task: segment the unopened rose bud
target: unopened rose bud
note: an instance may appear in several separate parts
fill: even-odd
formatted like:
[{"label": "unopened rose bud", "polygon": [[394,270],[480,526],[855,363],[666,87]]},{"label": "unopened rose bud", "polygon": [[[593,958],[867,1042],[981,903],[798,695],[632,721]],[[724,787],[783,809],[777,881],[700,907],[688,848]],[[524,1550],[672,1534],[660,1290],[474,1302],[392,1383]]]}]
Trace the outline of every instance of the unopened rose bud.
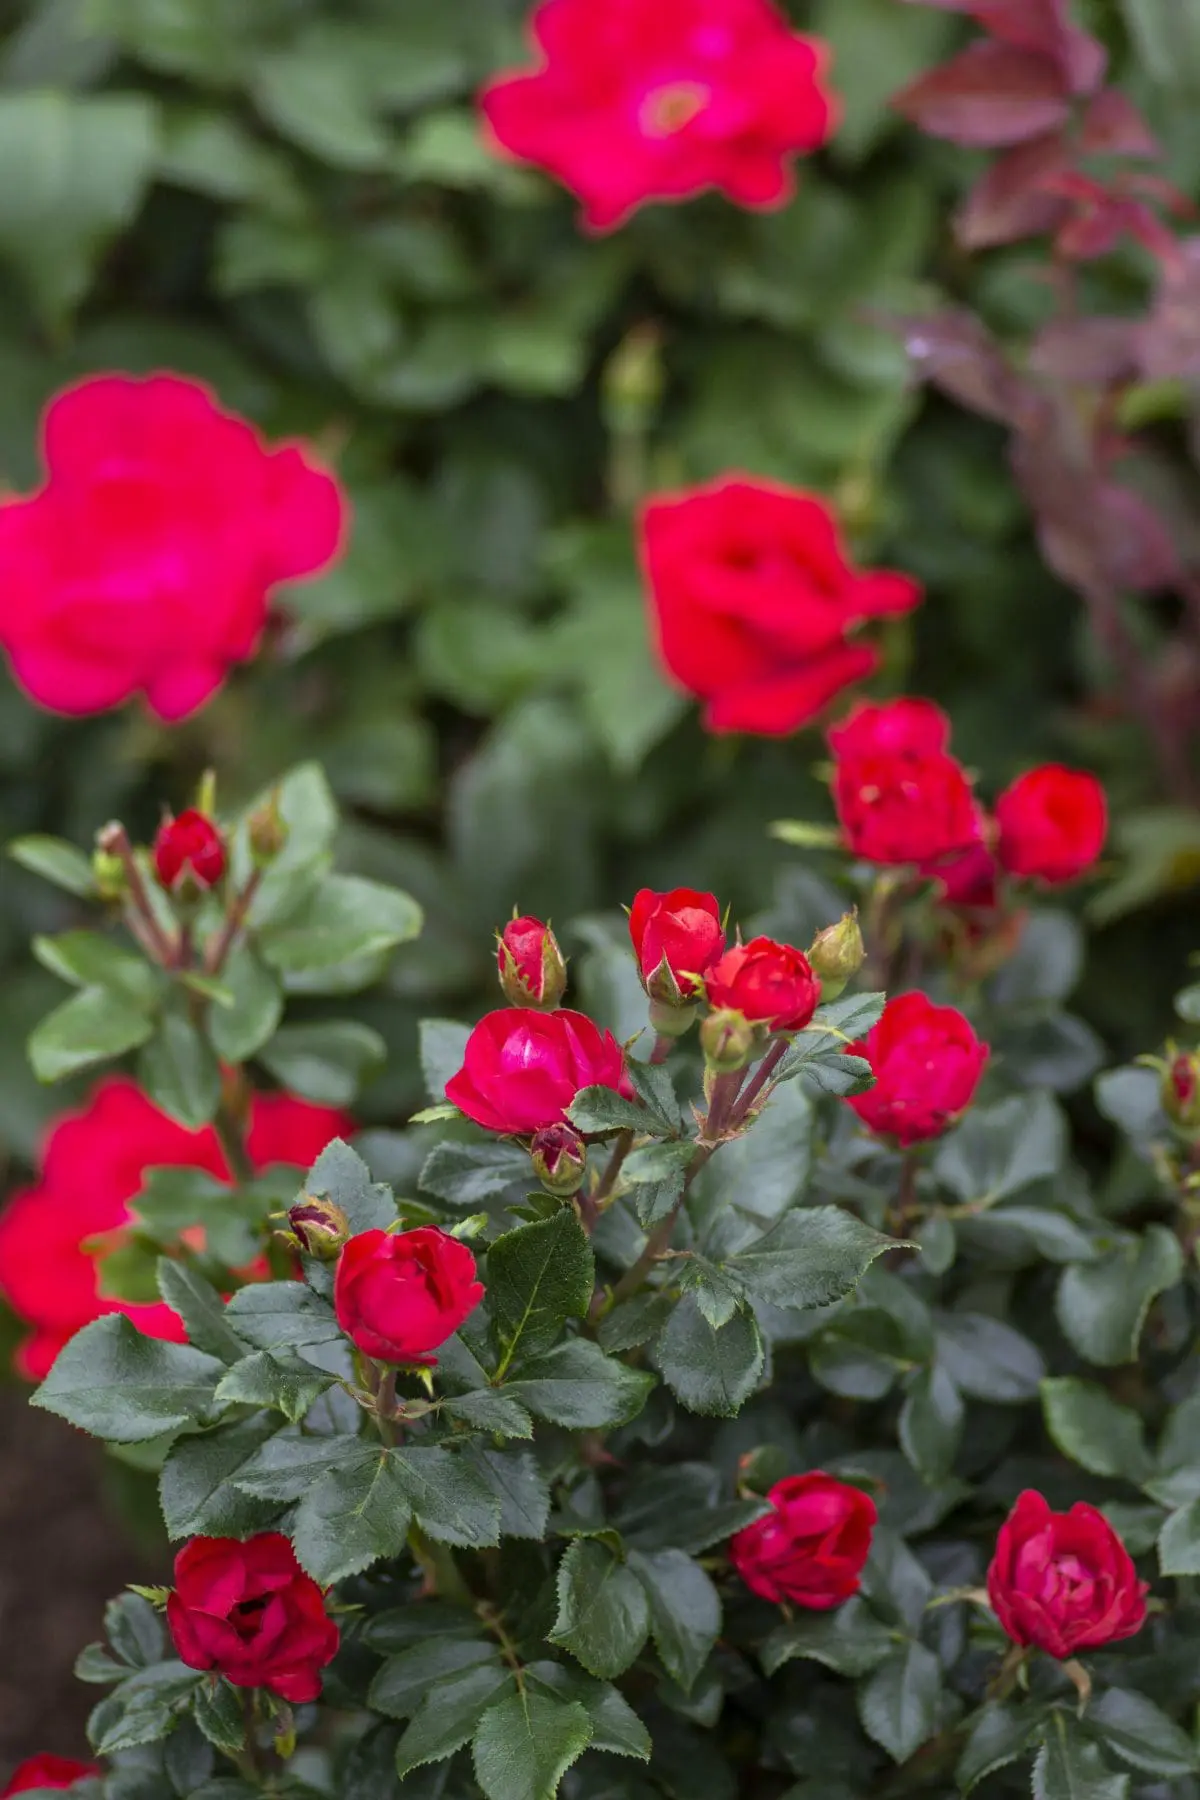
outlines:
[{"label": "unopened rose bud", "polygon": [[344,1211],[325,1196],[306,1196],[289,1209],[287,1216],[292,1235],[303,1253],[323,1261],[334,1261],[351,1235],[350,1223]]},{"label": "unopened rose bud", "polygon": [[550,1193],[565,1198],[574,1195],[582,1184],[586,1168],[586,1150],[580,1134],[565,1122],[544,1127],[534,1135],[531,1145],[531,1160],[538,1179]]},{"label": "unopened rose bud", "polygon": [[122,858],[109,851],[97,848],[92,855],[92,871],[99,897],[105,901],[119,901],[125,898],[128,885],[125,865]]},{"label": "unopened rose bud", "polygon": [[764,1035],[762,1029],[736,1011],[722,1009],[710,1013],[701,1023],[699,1034],[707,1069],[716,1074],[736,1072],[746,1066],[760,1047]]},{"label": "unopened rose bud", "polygon": [[863,965],[866,953],[856,909],[852,909],[837,922],[818,933],[807,952],[809,962],[820,982],[822,1000],[830,1001],[838,997]]},{"label": "unopened rose bud", "polygon": [[506,999],[514,1006],[552,1010],[558,1007],[567,985],[566,963],[553,932],[540,920],[528,916],[512,919],[499,936],[497,961],[500,984]]},{"label": "unopened rose bud", "polygon": [[227,861],[226,847],[222,835],[211,820],[195,809],[187,809],[177,817],[165,819],[155,838],[152,854],[155,871],[162,887],[177,895],[189,888],[205,893],[224,877]]},{"label": "unopened rose bud", "polygon": [[278,796],[274,794],[251,814],[247,822],[248,839],[252,860],[257,868],[265,868],[279,856],[287,844],[289,829],[280,811]]},{"label": "unopened rose bud", "polygon": [[665,378],[661,350],[661,333],[657,325],[647,322],[632,327],[609,358],[602,373],[603,400],[610,427],[618,431],[643,428],[659,408],[665,385]]},{"label": "unopened rose bud", "polygon": [[1163,1108],[1171,1122],[1185,1131],[1193,1131],[1200,1127],[1200,1053],[1179,1052],[1174,1057],[1167,1068],[1162,1081],[1161,1096]]}]

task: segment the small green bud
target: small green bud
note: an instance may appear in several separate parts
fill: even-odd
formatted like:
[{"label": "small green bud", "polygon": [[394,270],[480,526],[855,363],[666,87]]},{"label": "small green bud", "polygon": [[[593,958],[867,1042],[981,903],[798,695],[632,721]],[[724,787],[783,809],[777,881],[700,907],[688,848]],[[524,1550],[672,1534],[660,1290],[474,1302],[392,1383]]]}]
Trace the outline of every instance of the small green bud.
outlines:
[{"label": "small green bud", "polygon": [[327,1197],[307,1195],[288,1210],[290,1232],[278,1234],[286,1241],[291,1242],[305,1254],[322,1261],[334,1261],[352,1234],[350,1223],[344,1211]]},{"label": "small green bud", "polygon": [[752,1022],[739,1012],[728,1009],[721,1009],[711,1013],[702,1021],[699,1034],[707,1069],[714,1074],[733,1073],[745,1067],[760,1049],[764,1035],[762,1027]]},{"label": "small green bud", "polygon": [[280,812],[278,794],[273,794],[252,813],[246,823],[252,860],[257,868],[266,868],[281,854],[288,841],[289,829]]},{"label": "small green bud", "polygon": [[530,1152],[534,1171],[542,1185],[548,1192],[562,1198],[572,1197],[581,1187],[586,1169],[586,1151],[581,1135],[565,1122],[541,1128],[533,1138]]},{"label": "small green bud", "polygon": [[852,909],[837,922],[818,933],[808,951],[808,959],[821,984],[822,1000],[836,999],[862,967],[866,953],[856,909]]}]

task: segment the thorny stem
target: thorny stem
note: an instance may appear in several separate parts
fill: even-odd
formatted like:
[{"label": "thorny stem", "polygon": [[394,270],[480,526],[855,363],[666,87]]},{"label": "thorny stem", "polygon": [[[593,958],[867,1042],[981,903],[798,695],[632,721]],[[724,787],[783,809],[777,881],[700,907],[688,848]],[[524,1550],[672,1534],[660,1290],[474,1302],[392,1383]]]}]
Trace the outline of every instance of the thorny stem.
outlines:
[{"label": "thorny stem", "polygon": [[210,946],[206,960],[206,972],[214,975],[220,972],[244,924],[262,881],[262,871],[255,869],[240,892],[230,904],[222,929]]},{"label": "thorny stem", "polygon": [[254,1689],[247,1689],[244,1694],[245,1741],[243,1750],[238,1760],[252,1785],[260,1788],[264,1786],[262,1769],[260,1765],[256,1740],[257,1708],[256,1695]]},{"label": "thorny stem", "polygon": [[609,1160],[598,1184],[590,1198],[597,1213],[611,1196],[623,1164],[633,1145],[635,1134],[633,1128],[627,1128],[619,1133],[614,1143]]},{"label": "thorny stem", "polygon": [[384,1370],[374,1394],[374,1415],[380,1435],[386,1445],[393,1446],[397,1441],[397,1431],[395,1416],[398,1370],[394,1367]]},{"label": "thorny stem", "polygon": [[789,1047],[789,1040],[780,1036],[769,1049],[738,1099],[729,1122],[731,1129],[735,1129],[743,1124],[774,1074]]},{"label": "thorny stem", "polygon": [[895,1221],[898,1233],[904,1235],[912,1220],[917,1198],[917,1180],[919,1161],[917,1153],[911,1148],[903,1151],[895,1208]]},{"label": "thorny stem", "polygon": [[134,935],[152,957],[164,969],[175,968],[178,947],[166,933],[157,918],[125,827],[116,822],[103,832],[103,849],[120,859],[128,896],[127,921]]},{"label": "thorny stem", "polygon": [[480,1600],[475,1607],[476,1614],[487,1629],[497,1639],[503,1658],[513,1672],[519,1689],[524,1688],[524,1668],[516,1645],[505,1628],[502,1613],[489,1602]]},{"label": "thorny stem", "polygon": [[657,1035],[649,1061],[652,1066],[658,1066],[666,1062],[673,1048],[676,1041],[673,1037],[661,1033]]}]

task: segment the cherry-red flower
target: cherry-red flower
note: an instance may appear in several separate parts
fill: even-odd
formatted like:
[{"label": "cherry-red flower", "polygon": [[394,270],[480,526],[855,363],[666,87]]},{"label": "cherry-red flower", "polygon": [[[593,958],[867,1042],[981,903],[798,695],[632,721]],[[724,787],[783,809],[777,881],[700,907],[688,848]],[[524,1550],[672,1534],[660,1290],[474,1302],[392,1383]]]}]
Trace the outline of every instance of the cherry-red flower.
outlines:
[{"label": "cherry-red flower", "polygon": [[912,754],[918,756],[935,755],[949,750],[951,722],[941,708],[931,701],[921,698],[904,697],[885,703],[859,703],[846,718],[829,728],[826,734],[829,747],[837,758],[846,759],[859,756]]},{"label": "cherry-red flower", "polygon": [[155,837],[152,854],[156,874],[162,886],[171,891],[187,875],[200,889],[209,889],[221,880],[225,872],[227,859],[225,842],[219,830],[207,816],[196,809],[186,809],[183,813],[164,821]]},{"label": "cherry-red flower", "polygon": [[924,993],[914,992],[891,998],[866,1038],[854,1044],[852,1049],[869,1062],[877,1084],[868,1092],[847,1098],[847,1102],[870,1129],[906,1145],[940,1135],[971,1102],[987,1061],[990,1048],[977,1037],[966,1017],[955,1008],[934,1005]]},{"label": "cherry-red flower", "polygon": [[[102,1082],[82,1109],[58,1121],[45,1140],[38,1183],[16,1194],[0,1215],[0,1293],[31,1330],[16,1351],[16,1369],[30,1379],[44,1379],[59,1351],[80,1328],[98,1317],[121,1312],[147,1335],[182,1342],[185,1335],[179,1315],[162,1303],[140,1304],[101,1297],[96,1262],[88,1245],[127,1226],[147,1169],[158,1166],[196,1167],[226,1182],[232,1179],[213,1128],[192,1132],[164,1115],[131,1080],[117,1077]],[[354,1122],[342,1113],[279,1094],[254,1096],[247,1150],[256,1170],[278,1163],[306,1169],[334,1137],[352,1132]]]},{"label": "cherry-red flower", "polygon": [[883,705],[861,705],[826,734],[836,760],[832,780],[833,796],[846,847],[854,854],[884,865],[914,864],[931,875],[982,840],[984,821],[965,771],[948,752],[949,725],[944,714],[930,702],[906,698]]},{"label": "cherry-red flower", "polygon": [[741,207],[770,208],[783,204],[795,190],[790,157],[813,152],[827,140],[835,124],[836,102],[822,83],[828,54],[824,43],[798,35],[768,0],[589,0],[541,0],[530,22],[539,68],[499,76],[481,94],[480,105],[493,141],[512,156],[544,168],[582,201],[585,226],[598,232],[613,229],[645,201],[683,199],[717,187]]},{"label": "cherry-red flower", "polygon": [[793,947],[763,936],[729,948],[707,973],[704,984],[709,1005],[717,1009],[736,1012],[752,1022],[768,1025],[772,1031],[795,1031],[803,1029],[812,1018],[820,998],[820,984],[806,955]]},{"label": "cherry-red flower", "polygon": [[1065,1513],[1053,1512],[1042,1494],[1028,1489],[1021,1494],[998,1535],[995,1554],[987,1575],[988,1596],[1003,1628],[1016,1645],[1038,1647],[1059,1660],[1071,1659],[1081,1650],[1099,1648],[1137,1633],[1145,1621],[1147,1584],[1139,1580],[1130,1555],[1111,1523],[1093,1506],[1079,1502]]},{"label": "cherry-red flower", "polygon": [[716,896],[682,887],[663,893],[644,887],[634,898],[629,917],[630,934],[643,985],[652,998],[669,1005],[695,998],[699,978],[722,952],[725,938]]},{"label": "cherry-red flower", "polygon": [[0,1800],[8,1800],[12,1796],[38,1789],[67,1790],[84,1778],[102,1774],[99,1766],[61,1757],[51,1753],[41,1753],[22,1762],[0,1794]]},{"label": "cherry-red flower", "polygon": [[588,1017],[566,1008],[547,1013],[514,1007],[489,1013],[473,1029],[466,1045],[463,1068],[446,1084],[446,1099],[481,1126],[505,1134],[526,1135],[561,1121],[579,1090],[596,1084],[629,1093],[622,1048],[609,1032],[602,1032]]},{"label": "cherry-red flower", "polygon": [[420,1227],[404,1232],[367,1231],[351,1238],[343,1248],[336,1270],[334,1300],[339,1325],[364,1355],[383,1362],[411,1365],[436,1363],[433,1352],[456,1332],[484,1296],[484,1288],[477,1278],[475,1258],[466,1244],[435,1227]]},{"label": "cherry-red flower", "polygon": [[858,1591],[862,1571],[868,1556],[878,1511],[866,1493],[818,1470],[804,1475],[788,1477],[773,1485],[766,1497],[774,1510],[733,1536],[729,1552],[736,1571],[753,1593],[773,1603],[788,1603],[812,1610],[830,1610]]},{"label": "cherry-red flower", "polygon": [[1051,886],[1068,884],[1090,869],[1102,853],[1107,830],[1107,806],[1104,788],[1093,775],[1054,764],[1037,767],[1021,776],[999,797],[995,809],[999,830],[998,858],[1006,871],[1015,876],[1039,880]]},{"label": "cherry-red flower", "polygon": [[167,1601],[167,1622],[180,1658],[191,1668],[218,1673],[242,1688],[264,1688],[286,1701],[299,1704],[317,1700],[322,1688],[321,1672],[339,1650],[339,1626],[327,1615],[323,1589],[301,1569],[289,1540],[280,1533],[262,1533],[244,1542],[227,1538],[194,1537],[175,1557],[175,1586]]},{"label": "cherry-red flower", "polygon": [[728,476],[711,486],[650,500],[641,517],[641,556],[653,606],[661,659],[676,682],[706,702],[705,725],[712,731],[786,736],[818,715],[844,688],[873,674],[880,661],[877,648],[849,637],[865,620],[907,612],[920,601],[921,588],[907,576],[887,571],[860,573],[848,561],[833,513],[819,497],[758,480]]},{"label": "cherry-red flower", "polygon": [[252,425],[221,410],[204,384],[162,373],[141,381],[121,374],[92,377],[56,397],[43,419],[43,449],[48,478],[34,495],[0,503],[0,638],[19,684],[34,701],[52,710],[77,716],[107,710],[141,694],[153,714],[171,723],[195,711],[220,687],[232,665],[253,656],[266,620],[269,594],[277,584],[316,573],[334,558],[343,534],[345,502],[336,482],[294,445],[270,450]]}]

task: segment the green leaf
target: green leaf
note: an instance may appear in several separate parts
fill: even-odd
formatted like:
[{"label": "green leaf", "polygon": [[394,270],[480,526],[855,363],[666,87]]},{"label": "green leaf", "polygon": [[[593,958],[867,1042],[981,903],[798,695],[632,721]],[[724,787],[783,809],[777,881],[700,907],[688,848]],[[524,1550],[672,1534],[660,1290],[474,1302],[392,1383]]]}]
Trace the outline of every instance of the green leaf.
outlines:
[{"label": "green leaf", "polygon": [[208,1021],[208,1031],[217,1056],[230,1063],[239,1064],[250,1059],[271,1039],[282,1017],[284,1005],[280,984],[247,942],[241,941],[234,947],[221,972],[221,979],[233,997],[232,1007],[214,1007]]},{"label": "green leaf", "polygon": [[632,1550],[628,1554],[627,1565],[644,1587],[650,1610],[650,1626],[656,1648],[665,1668],[685,1693],[690,1693],[720,1633],[722,1616],[720,1598],[708,1575],[691,1557],[677,1549],[665,1549],[650,1553]]},{"label": "green leaf", "polygon": [[1036,1399],[1046,1370],[1040,1354],[1031,1342],[1016,1330],[985,1314],[948,1313],[940,1316],[937,1323],[939,1355],[956,1388],[969,1397],[1015,1404]]},{"label": "green leaf", "polygon": [[592,1726],[585,1708],[577,1701],[565,1702],[545,1693],[527,1691],[515,1693],[487,1710],[474,1737],[473,1758],[476,1777],[488,1800],[554,1800],[561,1778],[587,1746],[592,1736]]},{"label": "green leaf", "polygon": [[88,1721],[88,1736],[96,1755],[106,1755],[156,1742],[166,1736],[203,1679],[178,1661],[168,1661],[138,1672],[94,1709]]},{"label": "green leaf", "polygon": [[658,1117],[643,1105],[623,1097],[613,1089],[605,1086],[592,1086],[580,1090],[567,1110],[567,1117],[583,1133],[601,1133],[630,1129],[644,1135],[673,1136],[677,1127]]},{"label": "green leaf", "polygon": [[500,1540],[500,1505],[490,1485],[470,1457],[439,1447],[401,1447],[388,1453],[398,1487],[425,1533],[440,1542],[470,1548],[493,1546]]},{"label": "green leaf", "polygon": [[892,1652],[859,1686],[857,1693],[858,1713],[864,1729],[898,1764],[906,1761],[934,1734],[937,1724],[941,1684],[939,1662],[932,1652],[915,1640]]},{"label": "green leaf", "polygon": [[858,1677],[871,1672],[896,1651],[895,1633],[878,1620],[861,1597],[856,1596],[830,1612],[809,1612],[777,1628],[765,1639],[759,1654],[768,1677],[790,1661],[798,1658],[815,1661],[843,1675]]},{"label": "green leaf", "polygon": [[589,1750],[648,1760],[652,1751],[649,1734],[634,1710],[614,1686],[590,1677],[577,1668],[558,1663],[537,1662],[526,1666],[526,1680],[565,1700],[578,1702],[586,1712],[592,1727]]},{"label": "green leaf", "polygon": [[102,1062],[116,1058],[146,1043],[154,1031],[153,1021],[143,1010],[104,987],[88,987],[76,993],[41,1020],[30,1035],[27,1046],[30,1063],[39,1082],[56,1082]]},{"label": "green leaf", "polygon": [[510,1144],[494,1140],[483,1145],[450,1141],[434,1145],[422,1167],[418,1185],[421,1190],[454,1206],[472,1208],[509,1193],[522,1193],[528,1188],[531,1176],[530,1158],[525,1151]]},{"label": "green leaf", "polygon": [[391,1654],[433,1638],[470,1638],[481,1641],[488,1636],[484,1625],[475,1612],[466,1606],[435,1600],[423,1600],[418,1604],[413,1602],[369,1616],[362,1625],[362,1641],[374,1651]]},{"label": "green leaf", "polygon": [[227,1480],[249,1497],[281,1503],[295,1502],[307,1496],[327,1473],[336,1469],[363,1446],[348,1442],[346,1438],[291,1435],[285,1430],[278,1432],[230,1473]]},{"label": "green leaf", "polygon": [[634,1151],[622,1165],[621,1182],[634,1188],[633,1197],[640,1223],[647,1232],[668,1216],[682,1198],[687,1169],[695,1154],[696,1146],[693,1140],[652,1143]]},{"label": "green leaf", "polygon": [[419,1033],[421,1067],[429,1096],[435,1103],[444,1100],[446,1083],[463,1067],[466,1046],[471,1030],[457,1021],[426,1019],[420,1022]]},{"label": "green leaf", "polygon": [[181,1438],[168,1454],[159,1478],[159,1499],[168,1536],[175,1540],[196,1535],[247,1536],[267,1522],[275,1509],[275,1503],[252,1499],[233,1485],[233,1478],[278,1430],[278,1420],[259,1413],[254,1417],[223,1425],[212,1432]]},{"label": "green leaf", "polygon": [[213,1685],[203,1681],[197,1688],[193,1704],[193,1717],[206,1740],[219,1750],[232,1754],[241,1750],[245,1744],[246,1718],[241,1693],[227,1681],[218,1679]]},{"label": "green leaf", "polygon": [[1027,1748],[1038,1719],[1026,1701],[1013,1711],[991,1702],[982,1708],[971,1728],[956,1770],[956,1778],[963,1793],[967,1794],[983,1779],[1018,1759]]},{"label": "green leaf", "polygon": [[1100,1366],[1113,1366],[1134,1360],[1147,1314],[1154,1299],[1183,1279],[1183,1256],[1176,1236],[1165,1226],[1156,1224],[1092,1263],[1073,1265],[1064,1270],[1059,1285],[1056,1308],[1059,1322],[1070,1343],[1087,1361]]},{"label": "green leaf", "polygon": [[137,1444],[205,1418],[211,1411],[215,1387],[225,1368],[218,1360],[191,1347],[146,1338],[122,1315],[109,1315],[86,1326],[63,1349],[31,1403],[108,1442]]},{"label": "green leaf", "polygon": [[156,1264],[157,1285],[162,1298],[183,1320],[190,1344],[229,1365],[239,1361],[245,1354],[245,1346],[226,1323],[224,1302],[214,1287],[185,1264],[168,1257],[161,1257]]},{"label": "green leaf", "polygon": [[825,849],[838,847],[841,833],[836,826],[799,820],[775,820],[768,827],[770,836],[790,846],[808,849]]},{"label": "green leaf", "polygon": [[358,876],[334,875],[325,878],[283,921],[275,921],[258,934],[258,946],[265,963],[286,977],[305,977],[306,991],[322,991],[311,986],[311,978],[381,955],[419,935],[423,917],[418,904],[402,891]]},{"label": "green leaf", "polygon": [[159,993],[162,976],[144,959],[97,932],[79,930],[65,932],[53,937],[36,935],[31,943],[36,959],[52,973],[76,987],[96,987],[112,990],[123,1000],[144,1011],[152,1011]]},{"label": "green leaf", "polygon": [[618,1559],[606,1545],[594,1539],[580,1538],[571,1543],[560,1564],[557,1578],[558,1614],[549,1640],[569,1650],[592,1675],[608,1680],[626,1671],[640,1652],[650,1632],[650,1610],[645,1590],[634,1571]]},{"label": "green leaf", "polygon": [[1192,1501],[1172,1514],[1165,1522],[1158,1540],[1159,1565],[1162,1574],[1169,1576],[1190,1576],[1200,1574],[1200,1499]]},{"label": "green leaf", "polygon": [[190,1129],[198,1130],[212,1121],[220,1103],[220,1069],[212,1047],[184,1012],[172,1011],[164,1015],[158,1035],[139,1058],[138,1081],[151,1099],[169,1116]]},{"label": "green leaf", "polygon": [[443,1415],[468,1425],[477,1430],[508,1438],[528,1439],[533,1436],[533,1423],[529,1412],[509,1395],[483,1389],[474,1392],[445,1398],[442,1403]]},{"label": "green leaf", "polygon": [[598,1329],[598,1339],[605,1352],[614,1353],[638,1347],[653,1340],[671,1315],[673,1303],[667,1294],[642,1292],[619,1304],[601,1318]]},{"label": "green leaf", "polygon": [[472,1463],[500,1505],[499,1536],[535,1541],[544,1539],[551,1508],[550,1486],[533,1452],[473,1448],[470,1453]]},{"label": "green leaf", "polygon": [[591,1246],[574,1210],[568,1205],[546,1220],[520,1227],[496,1239],[488,1250],[486,1280],[489,1302],[502,1355],[501,1369],[508,1367],[518,1352],[526,1358],[552,1347],[568,1317],[585,1317],[594,1291],[595,1269]]},{"label": "green leaf", "polygon": [[384,1066],[388,1045],[378,1032],[355,1021],[335,1020],[312,1024],[281,1027],[258,1053],[259,1060],[286,1090],[317,1104],[344,1108],[356,1100],[363,1086]]},{"label": "green leaf", "polygon": [[1097,1747],[1087,1742],[1079,1728],[1062,1710],[1052,1712],[1046,1731],[1046,1739],[1036,1759],[1033,1772],[1033,1800],[1127,1800],[1129,1776],[1114,1774],[1107,1768]]},{"label": "green leaf", "polygon": [[561,1344],[543,1356],[522,1362],[518,1379],[507,1382],[505,1392],[539,1417],[571,1429],[597,1429],[629,1422],[639,1414],[654,1383],[653,1376],[605,1356],[596,1345],[581,1337]]},{"label": "green leaf", "polygon": [[330,54],[329,46],[299,34],[288,47],[258,58],[253,77],[253,97],[260,111],[279,132],[331,167],[358,170],[376,169],[387,161],[393,145],[389,134],[374,116],[372,87],[364,69],[346,55]]},{"label": "green leaf", "polygon": [[447,1676],[486,1666],[503,1672],[496,1643],[477,1639],[432,1637],[424,1639],[389,1657],[372,1680],[367,1702],[376,1711],[390,1718],[408,1719],[417,1711],[431,1684]]},{"label": "green leaf", "polygon": [[681,1403],[693,1412],[720,1417],[734,1417],[757,1386],[764,1366],[764,1348],[757,1322],[750,1312],[737,1313],[727,1324],[716,1330],[705,1320],[693,1293],[681,1298],[657,1344],[657,1361],[664,1379]]},{"label": "green leaf", "polygon": [[312,1196],[328,1198],[342,1209],[355,1233],[394,1227],[397,1220],[397,1210],[393,1193],[385,1184],[373,1182],[366,1162],[343,1139],[334,1139],[328,1144],[310,1170],[303,1191]]},{"label": "green leaf", "polygon": [[792,1210],[758,1241],[727,1260],[724,1268],[738,1276],[752,1298],[786,1308],[800,1309],[826,1306],[851,1292],[874,1259],[897,1246],[897,1240],[874,1231],[854,1215],[832,1205]]},{"label": "green leaf", "polygon": [[1066,1137],[1063,1113],[1048,1093],[1015,1096],[990,1106],[971,1108],[953,1131],[944,1138],[933,1162],[935,1177],[963,1203],[984,1207],[1058,1173],[1065,1155]]},{"label": "green leaf", "polygon": [[488,1665],[471,1668],[433,1683],[415,1713],[397,1748],[396,1769],[402,1780],[414,1770],[429,1763],[441,1761],[455,1753],[472,1739],[484,1711],[512,1684],[512,1675],[505,1669]]},{"label": "green leaf", "polygon": [[908,1385],[898,1424],[901,1447],[912,1466],[929,1482],[934,1483],[946,1478],[951,1472],[961,1436],[965,1410],[960,1393],[944,1367],[936,1362],[917,1372]]},{"label": "green leaf", "polygon": [[298,1422],[306,1416],[317,1398],[333,1385],[333,1377],[303,1362],[287,1348],[279,1352],[258,1351],[240,1361],[228,1371],[218,1386],[214,1399],[219,1406],[246,1404],[278,1411],[290,1422]]},{"label": "green leaf", "polygon": [[79,898],[97,898],[97,891],[90,858],[72,844],[49,836],[33,834],[10,841],[7,854],[22,867]]},{"label": "green leaf", "polygon": [[799,1077],[810,1087],[825,1095],[843,1097],[866,1091],[874,1084],[874,1076],[869,1064],[862,1056],[850,1050],[839,1027],[835,1033],[824,1029],[814,1022],[797,1035],[779,1066],[775,1079],[785,1081]]},{"label": "green leaf", "polygon": [[226,1314],[229,1323],[238,1336],[253,1346],[270,1350],[286,1345],[312,1345],[336,1341],[342,1335],[330,1304],[304,1285],[294,1282],[251,1283],[235,1293],[227,1305]]},{"label": "green leaf", "polygon": [[1152,1463],[1146,1444],[1143,1420],[1130,1408],[1115,1401],[1097,1384],[1063,1376],[1042,1381],[1041,1394],[1047,1429],[1061,1451],[1091,1473],[1101,1476],[1120,1477],[1138,1486],[1149,1476]]},{"label": "green leaf", "polygon": [[1195,1773],[1200,1765],[1200,1753],[1190,1736],[1143,1694],[1115,1687],[1107,1690],[1089,1706],[1085,1719],[1086,1727],[1116,1756],[1138,1771],[1166,1779],[1182,1778]]},{"label": "green leaf", "polygon": [[143,1668],[161,1661],[165,1650],[165,1636],[162,1623],[154,1607],[139,1594],[125,1593],[108,1603],[104,1616],[105,1635],[113,1650],[128,1667]]},{"label": "green leaf", "polygon": [[383,1557],[397,1555],[405,1545],[412,1516],[411,1504],[400,1477],[396,1456],[382,1449],[341,1442],[339,1460],[306,1490],[296,1513],[292,1536],[297,1557],[306,1571],[324,1587],[362,1570]]}]

